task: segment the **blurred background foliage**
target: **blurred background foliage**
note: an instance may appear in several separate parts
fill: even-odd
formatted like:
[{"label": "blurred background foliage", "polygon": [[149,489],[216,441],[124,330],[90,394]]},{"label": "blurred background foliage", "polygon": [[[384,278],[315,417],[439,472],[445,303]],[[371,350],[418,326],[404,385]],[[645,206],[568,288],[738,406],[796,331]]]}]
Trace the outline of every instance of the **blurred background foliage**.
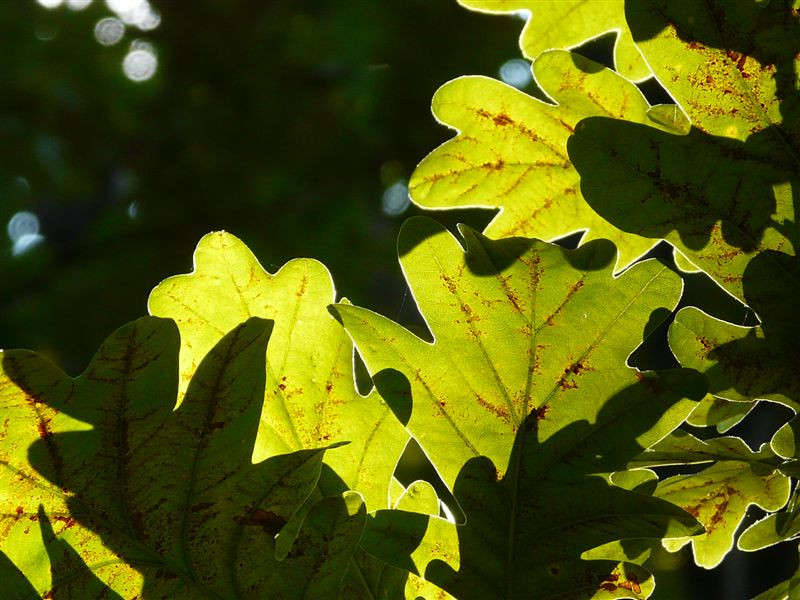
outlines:
[{"label": "blurred background foliage", "polygon": [[[408,205],[405,182],[422,156],[452,135],[430,115],[430,99],[438,86],[465,73],[494,76],[534,94],[528,64],[520,58],[517,41],[523,22],[516,17],[492,18],[460,8],[454,0],[383,2],[356,0],[5,0],[0,3],[0,44],[0,221],[6,226],[0,249],[0,348],[25,347],[44,353],[72,374],[80,373],[104,338],[120,325],[145,314],[148,291],[166,276],[189,271],[195,243],[208,231],[226,229],[243,239],[270,272],[294,257],[316,257],[331,269],[339,294],[402,322],[413,323],[416,317],[396,260],[395,238],[403,219],[419,211]],[[721,568],[711,572],[695,568],[687,551],[655,555],[648,564],[659,576],[655,598],[747,598],[794,571],[785,544],[750,558],[734,549]],[[491,210],[437,212],[434,216],[449,226],[462,221],[480,228],[491,219]],[[404,480],[426,475],[424,456],[406,456]],[[585,47],[586,55],[609,54],[613,39]],[[706,298],[714,292],[696,285],[688,287]]]},{"label": "blurred background foliage", "polygon": [[191,270],[191,253],[202,234],[223,228],[242,238],[271,272],[294,257],[314,257],[331,268],[339,293],[394,317],[405,295],[395,252],[396,233],[406,215],[403,183],[419,159],[450,135],[430,114],[430,99],[438,85],[467,72],[496,76],[499,66],[516,55],[521,20],[484,18],[449,1],[366,2],[361,0],[194,0],[190,2],[125,0],[10,0],[0,6],[2,33],[0,108],[0,220],[9,226],[0,249],[2,347],[27,347],[45,353],[76,375],[105,337],[118,326],[145,313],[148,291],[164,277]]}]

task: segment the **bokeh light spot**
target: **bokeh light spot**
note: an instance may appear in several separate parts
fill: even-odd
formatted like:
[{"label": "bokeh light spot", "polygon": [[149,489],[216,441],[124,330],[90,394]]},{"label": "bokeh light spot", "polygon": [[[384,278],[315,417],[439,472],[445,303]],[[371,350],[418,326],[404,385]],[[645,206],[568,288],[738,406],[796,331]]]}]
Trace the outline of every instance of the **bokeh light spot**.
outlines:
[{"label": "bokeh light spot", "polygon": [[53,9],[58,7],[62,4],[63,0],[36,0],[38,4],[45,8],[49,9]]},{"label": "bokeh light spot", "polygon": [[29,234],[37,234],[39,231],[39,220],[36,214],[28,211],[19,211],[11,217],[7,225],[7,232],[12,242],[15,242],[23,236]]},{"label": "bokeh light spot", "polygon": [[502,81],[517,88],[523,88],[530,84],[532,80],[531,69],[531,64],[522,59],[515,58],[507,61],[499,68],[499,75]]},{"label": "bokeh light spot", "polygon": [[108,17],[97,22],[94,32],[96,38],[99,43],[105,46],[114,45],[120,41],[124,35],[125,31],[125,26],[118,18]]},{"label": "bokeh light spot", "polygon": [[131,80],[137,82],[145,81],[151,78],[156,72],[158,62],[155,54],[151,46],[145,47],[140,46],[131,50],[125,57],[122,66],[124,74]]},{"label": "bokeh light spot", "polygon": [[153,9],[148,0],[106,0],[106,4],[109,9],[114,12],[123,23],[130,26],[134,26],[144,31],[148,31],[156,28],[160,23],[160,16],[158,12]]},{"label": "bokeh light spot", "polygon": [[18,256],[38,245],[45,239],[39,232],[39,219],[34,213],[27,211],[19,211],[12,216],[7,225],[7,232],[12,242],[12,256]]},{"label": "bokeh light spot", "polygon": [[410,198],[408,192],[408,187],[405,182],[399,181],[388,187],[384,192],[382,198],[382,208],[384,213],[390,216],[397,216],[405,212],[408,208],[410,204]]},{"label": "bokeh light spot", "polygon": [[80,11],[85,9],[91,4],[92,0],[67,0],[66,4],[68,8],[74,11]]}]

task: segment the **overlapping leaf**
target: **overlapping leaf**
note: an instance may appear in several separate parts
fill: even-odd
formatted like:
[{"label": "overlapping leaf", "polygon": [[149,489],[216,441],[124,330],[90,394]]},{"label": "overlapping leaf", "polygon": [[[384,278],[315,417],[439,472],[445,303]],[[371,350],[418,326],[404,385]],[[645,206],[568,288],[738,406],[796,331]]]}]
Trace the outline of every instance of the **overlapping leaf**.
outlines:
[{"label": "overlapping leaf", "polygon": [[[315,505],[307,515],[288,558],[280,563],[275,557],[275,536],[309,496],[319,477],[323,449],[299,451],[253,465],[251,460],[263,399],[265,351],[271,323],[253,318],[223,337],[200,364],[179,409],[173,413],[177,388],[178,331],[171,321],[145,317],[118,330],[102,347],[83,376],[73,381],[40,356],[22,351],[4,353],[1,387],[5,423],[0,437],[2,490],[2,548],[40,593],[71,582],[74,572],[50,572],[46,565],[58,566],[43,549],[37,519],[50,518],[56,535],[75,550],[88,568],[123,597],[173,598],[228,597],[334,597],[364,526],[365,510],[358,495],[330,498]],[[88,594],[88,588],[72,589],[76,595]],[[75,565],[62,561],[59,565],[74,571]]]},{"label": "overlapping leaf", "polygon": [[618,36],[614,50],[615,68],[621,74],[630,80],[642,80],[650,74],[650,70],[633,42],[625,20],[624,0],[459,0],[460,4],[476,10],[497,13],[507,13],[526,10],[531,12],[520,39],[521,49],[527,58],[534,59],[546,50],[553,48],[570,48],[607,33],[616,32]]},{"label": "overlapping leaf", "polygon": [[652,242],[623,232],[599,216],[586,204],[581,195],[580,177],[570,162],[567,152],[567,141],[578,122],[585,118],[600,115],[644,123],[667,130],[673,129],[648,117],[649,104],[634,84],[619,75],[581,56],[564,51],[551,51],[538,56],[532,68],[539,84],[557,104],[544,102],[497,81],[482,77],[463,77],[445,84],[433,98],[433,112],[438,120],[458,131],[458,135],[435,150],[422,161],[411,177],[409,188],[413,201],[426,209],[474,206],[501,208],[484,233],[493,238],[517,235],[551,239],[588,228],[584,241],[597,238],[611,239],[620,250],[619,267],[625,266],[652,247]]},{"label": "overlapping leaf", "polygon": [[[681,423],[695,403],[705,393],[704,383],[690,372],[641,373],[619,360],[637,346],[653,310],[676,303],[680,290],[680,279],[655,261],[643,262],[616,279],[612,275],[613,245],[598,241],[572,252],[539,241],[516,238],[494,242],[464,227],[467,253],[450,234],[428,219],[413,219],[404,225],[399,242],[402,268],[435,341],[429,344],[385,318],[364,309],[340,304],[335,309],[354,339],[371,373],[399,370],[411,383],[413,403],[392,406],[426,451],[463,510],[467,523],[458,527],[458,556],[439,563],[434,542],[411,558],[424,576],[460,598],[526,597],[533,589],[538,597],[569,593],[589,597],[598,591],[618,598],[635,585],[648,594],[641,569],[628,571],[609,562],[585,563],[578,558],[584,550],[624,537],[680,536],[679,530],[696,533],[694,522],[683,511],[642,495],[609,485],[599,474],[615,470]],[[454,527],[439,519],[414,515],[423,536],[427,526]],[[380,556],[391,561],[391,550]]]},{"label": "overlapping leaf", "polygon": [[336,298],[329,272],[318,261],[303,259],[290,261],[274,275],[266,272],[246,246],[231,234],[220,232],[206,235],[197,246],[194,272],[166,279],[150,294],[149,307],[152,314],[172,318],[177,322],[181,337],[180,365],[182,390],[205,352],[228,331],[251,316],[274,319],[275,331],[267,351],[267,384],[255,457],[259,459],[290,451],[342,441],[351,442],[334,453],[326,454],[325,460],[344,485],[324,479],[322,484],[327,493],[353,489],[362,493],[369,510],[387,507],[389,483],[408,436],[376,390],[364,398],[357,392],[354,381],[352,343],[341,326],[325,309]]},{"label": "overlapping leaf", "polygon": [[600,214],[625,231],[653,238],[666,238],[733,295],[744,298],[742,278],[748,262],[759,253],[771,251],[792,255],[800,238],[795,222],[800,166],[800,101],[796,87],[800,25],[796,2],[722,2],[647,0],[626,5],[628,23],[637,43],[659,79],[689,117],[693,128],[685,137],[632,123],[595,118],[580,123],[569,145],[569,155],[581,175],[583,196]]},{"label": "overlapping leaf", "polygon": [[696,474],[672,476],[659,483],[653,495],[671,501],[699,519],[706,531],[698,536],[681,540],[664,540],[664,546],[673,551],[691,541],[696,563],[707,568],[712,568],[719,564],[733,545],[735,531],[744,517],[747,507],[754,504],[768,511],[777,511],[787,503],[790,490],[790,479],[777,469],[781,462],[766,444],[757,454],[751,451],[741,439],[732,437],[715,439],[704,442],[688,434],[676,432],[639,456],[632,466],[648,466],[705,462],[715,461],[713,465]]}]

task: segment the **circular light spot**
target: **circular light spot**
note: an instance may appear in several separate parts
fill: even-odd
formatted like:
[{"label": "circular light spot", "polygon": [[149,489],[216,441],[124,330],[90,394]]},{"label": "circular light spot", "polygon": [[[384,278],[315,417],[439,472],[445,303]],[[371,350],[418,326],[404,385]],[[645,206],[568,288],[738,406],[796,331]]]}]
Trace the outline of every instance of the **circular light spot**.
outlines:
[{"label": "circular light spot", "polygon": [[26,235],[38,234],[39,230],[39,220],[36,214],[28,211],[21,211],[14,214],[9,221],[7,225],[7,232],[12,242],[16,242],[21,238]]},{"label": "circular light spot", "polygon": [[157,59],[151,48],[141,48],[131,50],[124,59],[122,67],[125,74],[130,80],[137,82],[145,81],[149,79],[155,74],[157,67]]},{"label": "circular light spot", "polygon": [[37,3],[43,7],[48,9],[52,9],[56,8],[62,4],[63,0],[37,0]]},{"label": "circular light spot", "polygon": [[406,211],[410,203],[407,184],[403,182],[396,182],[385,190],[382,197],[382,206],[384,213],[390,216],[396,216],[401,214]]},{"label": "circular light spot", "polygon": [[119,42],[125,34],[125,25],[118,19],[112,17],[108,17],[97,22],[94,31],[95,37],[99,43],[105,46],[110,46]]},{"label": "circular light spot", "polygon": [[80,11],[85,9],[91,4],[92,0],[67,0],[66,4],[68,8],[74,11]]},{"label": "circular light spot", "polygon": [[503,64],[499,70],[499,75],[502,81],[517,88],[523,88],[531,83],[532,79],[530,63],[522,59],[511,59]]}]

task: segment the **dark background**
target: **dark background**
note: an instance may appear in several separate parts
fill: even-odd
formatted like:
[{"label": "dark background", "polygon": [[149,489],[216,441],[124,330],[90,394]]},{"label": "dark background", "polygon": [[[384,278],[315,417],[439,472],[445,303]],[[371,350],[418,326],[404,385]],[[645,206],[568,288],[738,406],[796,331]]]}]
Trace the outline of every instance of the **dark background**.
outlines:
[{"label": "dark background", "polygon": [[[414,319],[396,259],[395,238],[403,219],[420,211],[412,207],[400,215],[388,215],[381,206],[385,189],[409,177],[417,161],[452,134],[430,115],[430,100],[438,85],[465,73],[497,76],[501,64],[520,55],[516,42],[523,22],[513,17],[492,17],[463,10],[452,0],[403,0],[399,2],[360,0],[150,0],[161,19],[157,27],[145,31],[130,24],[119,42],[106,46],[96,40],[95,25],[102,18],[128,18],[109,8],[126,4],[96,0],[78,11],[79,0],[49,9],[32,0],[0,0],[0,220],[4,225],[21,210],[38,216],[40,237],[26,250],[3,232],[0,244],[0,347],[28,347],[51,357],[71,374],[78,374],[105,337],[123,323],[145,314],[148,292],[164,277],[190,271],[192,251],[203,233],[224,228],[243,239],[270,272],[294,257],[316,257],[331,269],[339,294],[402,322]],[[759,554],[758,562],[734,550],[723,567],[709,573],[693,567],[687,549],[675,555],[659,554],[651,565],[659,574],[656,598],[743,599],[792,574],[791,549],[785,545]],[[152,48],[158,63],[153,77],[134,82],[123,73],[122,62],[133,48]],[[489,211],[455,211],[431,215],[450,224],[461,221],[481,228],[492,217]]]}]

